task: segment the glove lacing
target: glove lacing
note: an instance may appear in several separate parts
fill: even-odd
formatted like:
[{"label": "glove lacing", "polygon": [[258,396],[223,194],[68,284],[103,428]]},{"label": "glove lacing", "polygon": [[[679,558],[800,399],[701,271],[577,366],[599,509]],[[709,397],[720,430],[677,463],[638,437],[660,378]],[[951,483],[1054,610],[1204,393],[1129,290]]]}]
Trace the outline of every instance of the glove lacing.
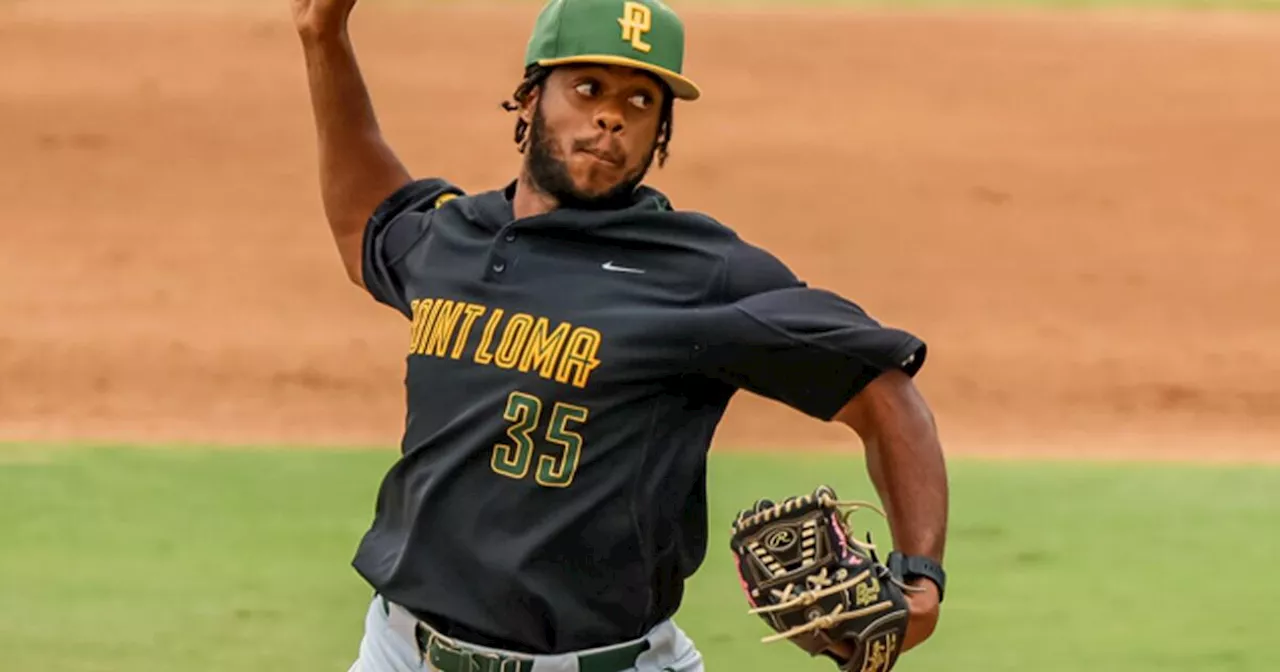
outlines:
[{"label": "glove lacing", "polygon": [[841,614],[844,605],[839,605],[828,614],[817,618],[805,624],[788,630],[784,632],[762,638],[763,644],[790,638],[814,630],[826,629],[847,620],[852,620],[888,609],[894,606],[889,602],[882,602],[871,606]]},{"label": "glove lacing", "polygon": [[[829,613],[806,623],[783,632],[762,638],[762,642],[766,643],[787,639],[810,631],[829,628],[844,621],[857,619],[893,607],[888,601],[843,613],[844,605],[838,605]],[[794,598],[778,604],[750,609],[749,614],[762,614],[785,610],[798,606],[807,606],[826,596],[841,592],[867,579],[871,572],[870,568],[850,579],[817,591],[811,590],[803,591]],[[821,504],[836,511],[846,530],[851,528],[850,517],[860,509],[869,509],[887,519],[885,512],[870,502],[849,500],[845,501],[832,498],[824,493],[820,497]],[[843,535],[846,542],[869,555],[873,561],[880,564],[875,552],[876,546],[870,541],[870,533],[865,543],[848,535]],[[918,592],[926,589],[906,584],[888,572],[887,579],[905,592]],[[784,509],[790,509],[788,502],[784,502],[762,512],[765,519],[782,515]],[[790,583],[782,595],[789,595],[794,585]]]}]

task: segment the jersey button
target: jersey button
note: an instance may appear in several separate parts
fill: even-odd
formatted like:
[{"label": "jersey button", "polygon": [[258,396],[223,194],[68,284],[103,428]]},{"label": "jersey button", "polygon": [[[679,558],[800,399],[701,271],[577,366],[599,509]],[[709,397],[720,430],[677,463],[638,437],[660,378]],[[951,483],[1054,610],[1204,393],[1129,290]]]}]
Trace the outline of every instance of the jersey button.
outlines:
[{"label": "jersey button", "polygon": [[508,232],[505,237],[506,242],[514,242],[518,236],[514,232]]},{"label": "jersey button", "polygon": [[504,263],[499,262],[492,265],[492,270],[496,273],[503,273],[506,267]]}]

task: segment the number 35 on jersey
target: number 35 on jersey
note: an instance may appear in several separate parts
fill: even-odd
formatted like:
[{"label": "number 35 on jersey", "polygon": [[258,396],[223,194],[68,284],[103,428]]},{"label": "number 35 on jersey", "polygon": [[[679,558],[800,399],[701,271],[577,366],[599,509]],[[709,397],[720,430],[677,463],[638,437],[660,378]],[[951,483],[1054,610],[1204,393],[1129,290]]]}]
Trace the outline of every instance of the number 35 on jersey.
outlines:
[{"label": "number 35 on jersey", "polygon": [[534,455],[539,452],[536,446],[540,440],[545,442],[552,451],[538,455],[533,477],[538,484],[546,487],[565,488],[572,483],[578,467],[583,443],[581,435],[571,429],[588,420],[589,410],[583,407],[559,402],[554,404],[547,418],[543,416],[544,404],[538,397],[522,392],[514,392],[509,395],[504,412],[504,419],[512,424],[506,429],[510,443],[498,443],[493,448],[491,467],[496,473],[514,479],[525,479],[534,465]]}]

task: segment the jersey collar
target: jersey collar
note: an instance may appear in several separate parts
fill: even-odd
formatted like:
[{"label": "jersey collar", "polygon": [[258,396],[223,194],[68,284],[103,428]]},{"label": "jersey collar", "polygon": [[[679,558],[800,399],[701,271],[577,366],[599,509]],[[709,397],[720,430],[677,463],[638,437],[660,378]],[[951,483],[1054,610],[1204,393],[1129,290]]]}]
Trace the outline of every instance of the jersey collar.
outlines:
[{"label": "jersey collar", "polygon": [[585,229],[607,222],[614,222],[629,215],[673,211],[670,201],[664,194],[653,188],[641,184],[627,202],[616,207],[600,209],[559,208],[551,212],[519,220],[515,218],[512,203],[518,181],[512,180],[503,188],[479,194],[475,200],[481,223],[494,232],[510,225],[520,228],[552,228]]}]

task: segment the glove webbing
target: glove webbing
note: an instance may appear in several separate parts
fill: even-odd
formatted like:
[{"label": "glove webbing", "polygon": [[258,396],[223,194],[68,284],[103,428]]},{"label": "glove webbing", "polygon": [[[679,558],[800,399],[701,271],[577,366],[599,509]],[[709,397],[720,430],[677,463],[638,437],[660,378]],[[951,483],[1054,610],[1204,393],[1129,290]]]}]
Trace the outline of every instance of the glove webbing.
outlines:
[{"label": "glove webbing", "polygon": [[[839,623],[879,612],[892,607],[890,601],[880,603],[842,614],[843,605],[838,606],[830,613],[786,631],[762,638],[763,644],[790,638],[814,630],[829,628]],[[761,614],[784,610],[800,605],[808,605],[823,597],[843,591],[865,580],[872,570],[867,570],[852,578],[818,591],[804,591],[794,598],[782,603],[748,610],[749,614]],[[835,509],[846,528],[850,526],[849,519],[857,510],[867,508],[888,519],[883,510],[869,502],[836,500],[824,495],[820,495],[820,504]],[[755,520],[769,520],[790,509],[794,502],[785,502],[756,513]],[[871,555],[874,561],[876,547],[869,539],[865,542],[844,535],[842,530],[837,530],[844,541]],[[905,592],[918,592],[925,589],[905,584],[890,573],[887,579]],[[792,586],[788,587],[782,594],[788,594]]]}]

